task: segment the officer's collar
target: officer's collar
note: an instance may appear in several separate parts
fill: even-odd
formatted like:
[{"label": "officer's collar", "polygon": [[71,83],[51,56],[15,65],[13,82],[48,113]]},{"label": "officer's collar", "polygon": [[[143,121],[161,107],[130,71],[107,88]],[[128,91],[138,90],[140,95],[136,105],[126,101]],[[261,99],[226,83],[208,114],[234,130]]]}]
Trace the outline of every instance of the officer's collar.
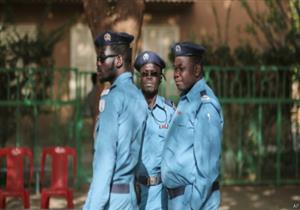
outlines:
[{"label": "officer's collar", "polygon": [[187,98],[187,99],[189,102],[193,100],[194,98],[199,97],[199,93],[200,91],[205,89],[205,85],[206,83],[204,79],[203,78],[201,79],[195,83],[191,89],[184,95],[180,98],[184,99],[182,98]]},{"label": "officer's collar", "polygon": [[121,74],[120,74],[113,83],[110,89],[111,89],[124,81],[128,80],[129,79],[133,80],[132,79],[132,73],[130,72],[125,72]]},{"label": "officer's collar", "polygon": [[163,109],[164,107],[164,102],[162,97],[158,95],[156,95],[156,97],[154,105],[152,108],[149,107],[149,109],[152,109],[152,110],[156,108],[157,105],[158,107]]},{"label": "officer's collar", "polygon": [[164,106],[164,102],[162,97],[158,95],[156,97],[155,106],[153,107],[158,106],[161,108],[165,107]]}]

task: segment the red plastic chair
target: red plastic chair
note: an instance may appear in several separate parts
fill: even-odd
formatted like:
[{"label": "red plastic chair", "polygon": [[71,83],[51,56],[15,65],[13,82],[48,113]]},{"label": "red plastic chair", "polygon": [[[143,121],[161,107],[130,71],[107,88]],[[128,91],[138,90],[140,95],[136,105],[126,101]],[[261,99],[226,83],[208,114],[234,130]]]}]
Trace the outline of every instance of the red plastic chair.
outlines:
[{"label": "red plastic chair", "polygon": [[0,209],[4,209],[6,202],[6,197],[20,197],[23,201],[24,208],[26,209],[30,208],[30,204],[29,193],[24,187],[24,158],[28,156],[30,163],[30,182],[31,184],[33,173],[33,157],[32,152],[29,148],[23,147],[8,147],[0,149],[0,157],[6,156],[6,165],[7,169],[6,178],[6,190],[0,190]]},{"label": "red plastic chair", "polygon": [[[69,209],[74,208],[73,199],[73,192],[68,186],[68,156],[73,157],[74,169],[74,178],[76,177],[77,155],[76,150],[70,147],[50,147],[43,149],[42,155],[41,168],[41,181],[43,182],[45,172],[44,171],[47,154],[52,157],[51,170],[51,184],[49,188],[42,188],[41,199],[41,209],[49,209],[49,204],[50,196],[56,195],[57,196],[64,196],[67,201],[67,206]],[[75,178],[74,181],[75,183]]]}]

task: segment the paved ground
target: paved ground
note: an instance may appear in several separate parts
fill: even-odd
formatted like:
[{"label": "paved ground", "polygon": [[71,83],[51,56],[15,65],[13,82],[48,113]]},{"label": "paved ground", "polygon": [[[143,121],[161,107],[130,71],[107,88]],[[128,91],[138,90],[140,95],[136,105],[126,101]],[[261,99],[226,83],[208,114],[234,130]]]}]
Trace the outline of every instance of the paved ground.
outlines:
[{"label": "paved ground", "polygon": [[[244,186],[242,187],[238,186],[222,187],[222,205],[220,210],[296,210],[300,210],[300,185],[296,186],[273,187],[267,186]],[[76,210],[77,209],[81,209],[84,202],[86,194],[86,190],[82,190],[81,192],[76,192],[74,200]],[[60,198],[51,198],[50,203],[51,209],[62,209],[66,206],[66,202]],[[22,209],[22,205],[20,201],[14,200],[9,199],[7,205],[7,209]],[[31,197],[31,209],[39,209],[40,203],[40,196],[33,194]]]},{"label": "paved ground", "polygon": [[293,210],[297,209],[300,210],[300,185],[296,186],[274,187],[255,187],[251,186],[241,187],[223,187],[222,192],[222,206],[219,210],[282,210]]}]

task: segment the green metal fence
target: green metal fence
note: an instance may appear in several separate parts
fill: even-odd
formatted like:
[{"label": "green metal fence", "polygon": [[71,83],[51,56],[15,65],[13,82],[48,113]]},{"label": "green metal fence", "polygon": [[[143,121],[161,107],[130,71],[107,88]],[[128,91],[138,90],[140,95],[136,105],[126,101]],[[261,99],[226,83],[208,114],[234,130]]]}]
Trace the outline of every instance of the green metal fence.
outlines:
[{"label": "green metal fence", "polygon": [[[49,146],[60,146],[69,145],[77,148],[79,157],[81,156],[80,147],[81,135],[80,137],[81,125],[80,90],[78,84],[79,75],[76,69],[31,68],[21,69],[6,69],[2,68],[0,72],[0,141],[1,147],[6,146],[28,146],[33,150],[34,156],[36,191],[39,187],[39,175],[40,161],[42,148]],[[70,78],[73,77],[74,88],[73,95],[70,94]],[[79,167],[78,180],[81,180],[81,163],[79,160],[78,167]]]},{"label": "green metal fence", "polygon": [[206,79],[219,98],[223,107],[225,120],[223,144],[222,165],[222,179],[225,184],[236,184],[251,183],[255,184],[266,183],[274,183],[278,184],[289,183],[299,183],[300,179],[299,169],[300,165],[300,74],[300,69],[295,67],[252,67],[234,68],[206,67]]},{"label": "green metal fence", "polygon": [[[205,77],[219,98],[223,106],[225,122],[223,143],[222,164],[222,180],[224,184],[241,184],[245,183],[257,184],[266,183],[279,184],[300,182],[300,69],[295,67],[261,67],[225,68],[209,66],[205,68]],[[29,146],[34,150],[36,168],[38,168],[41,149],[46,146],[59,145],[69,145],[77,148],[79,158],[78,165],[78,185],[88,182],[91,176],[91,167],[93,143],[91,121],[82,114],[86,95],[91,87],[90,73],[77,71],[76,69],[47,69],[0,69],[0,121],[1,125],[0,134],[2,145],[24,145]],[[178,93],[172,77],[172,69],[168,68],[165,73],[168,81],[163,81],[159,93],[178,102]],[[138,74],[136,74],[136,82],[138,83]]]}]

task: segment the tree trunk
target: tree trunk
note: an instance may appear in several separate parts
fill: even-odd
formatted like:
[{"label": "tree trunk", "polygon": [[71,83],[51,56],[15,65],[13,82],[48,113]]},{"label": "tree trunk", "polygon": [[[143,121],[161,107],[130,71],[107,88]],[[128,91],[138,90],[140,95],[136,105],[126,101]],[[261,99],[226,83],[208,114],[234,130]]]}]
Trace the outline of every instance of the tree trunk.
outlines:
[{"label": "tree trunk", "polygon": [[137,42],[140,36],[143,19],[143,15],[145,4],[144,0],[82,0],[84,6],[85,14],[87,18],[94,40],[98,34],[106,30],[111,30],[121,32],[126,32],[131,34],[135,36],[133,48],[133,56],[135,55],[137,48]]}]

